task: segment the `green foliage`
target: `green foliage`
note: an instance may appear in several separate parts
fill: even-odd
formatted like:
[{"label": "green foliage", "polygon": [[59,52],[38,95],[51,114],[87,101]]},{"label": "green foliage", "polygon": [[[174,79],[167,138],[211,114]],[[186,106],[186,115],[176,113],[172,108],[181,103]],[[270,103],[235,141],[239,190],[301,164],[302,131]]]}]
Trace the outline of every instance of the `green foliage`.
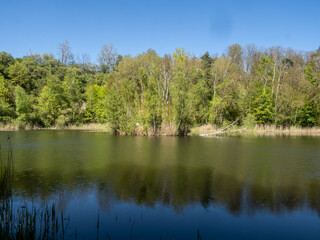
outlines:
[{"label": "green foliage", "polygon": [[189,91],[190,85],[189,76],[187,76],[186,67],[187,62],[189,57],[188,53],[183,49],[176,49],[176,51],[173,55],[175,62],[174,76],[173,80],[172,89],[173,101],[172,99],[173,106],[175,110],[175,122],[177,126],[177,133],[180,135],[184,135],[188,132],[191,121],[190,110],[191,112],[189,101],[190,103],[190,96]]},{"label": "green foliage", "polygon": [[14,59],[11,54],[10,54],[6,52],[0,52],[0,75],[2,75],[6,78],[8,78],[8,68],[14,61]]},{"label": "green foliage", "polygon": [[222,125],[224,121],[223,114],[225,109],[227,105],[227,103],[224,99],[219,96],[217,96],[211,101],[210,114],[210,122],[215,124],[218,125]]},{"label": "green foliage", "polygon": [[257,122],[254,115],[250,113],[245,117],[245,118],[243,122],[243,126],[244,126],[249,129],[255,127],[257,123]]},{"label": "green foliage", "polygon": [[9,87],[9,83],[1,74],[0,76],[0,122],[6,122],[10,121],[13,116],[14,116],[14,112],[13,108],[10,103],[11,103],[11,95]]},{"label": "green foliage", "polygon": [[24,88],[28,90],[31,90],[31,76],[29,70],[25,64],[26,63],[22,62],[16,61],[14,64],[9,66],[8,71],[11,82],[15,85],[19,85]]},{"label": "green foliage", "polygon": [[320,122],[320,72],[319,51],[312,52],[307,60],[297,52],[272,47],[262,52],[253,47],[246,49],[246,58],[244,58],[244,49],[239,45],[235,44],[229,47],[225,55],[212,57],[207,51],[201,58],[193,57],[183,49],[178,49],[171,55],[160,56],[152,49],[135,57],[118,55],[112,45],[105,45],[101,52],[98,65],[89,62],[85,55],[79,62],[72,61],[69,44],[66,42],[60,45],[60,60],[49,54],[40,55],[36,54],[14,59],[9,53],[0,52],[0,122],[17,122],[22,125],[59,126],[86,123],[108,123],[116,134],[157,134],[170,126],[170,134],[173,130],[171,126],[176,126],[176,134],[183,135],[187,134],[191,127],[212,123],[219,125],[225,125],[240,118],[238,123],[250,127],[256,124],[265,124],[311,126],[318,126]]},{"label": "green foliage", "polygon": [[18,121],[21,122],[29,123],[31,119],[31,116],[30,116],[33,110],[32,103],[30,97],[22,87],[18,86],[16,86],[15,89],[15,97],[16,113],[18,117]]},{"label": "green foliage", "polygon": [[311,62],[306,65],[304,69],[305,71],[305,76],[308,81],[312,84],[315,85],[319,85],[320,83],[320,72],[317,68],[315,63],[313,62]]},{"label": "green foliage", "polygon": [[262,92],[262,93],[253,103],[253,115],[254,115],[257,122],[257,123],[262,124],[271,124],[273,120],[274,108],[272,100],[271,101],[270,91],[265,91],[267,92]]},{"label": "green foliage", "polygon": [[298,116],[298,123],[300,126],[307,127],[311,127],[316,126],[318,118],[319,118],[319,113],[318,113],[316,108],[312,102],[306,101],[305,104],[305,106],[299,111]]},{"label": "green foliage", "polygon": [[95,122],[102,123],[106,121],[105,109],[105,105],[107,89],[96,84],[92,85],[88,85],[86,89],[85,95],[86,105],[85,117],[85,121],[90,122]]},{"label": "green foliage", "polygon": [[62,84],[63,86],[63,91],[65,95],[65,99],[67,104],[66,107],[66,114],[70,113],[69,119],[71,124],[78,123],[81,121],[81,115],[82,113],[81,108],[83,104],[83,99],[82,95],[83,91],[83,85],[80,78],[81,72],[79,69],[73,67],[69,67],[71,68],[68,68]]},{"label": "green foliage", "polygon": [[63,87],[61,81],[55,76],[50,76],[47,81],[48,85],[43,88],[39,96],[38,101],[38,109],[40,118],[44,126],[48,127],[53,125],[55,124],[55,120],[58,118],[61,113],[62,109],[66,107],[67,105],[66,99]]},{"label": "green foliage", "polygon": [[126,118],[126,113],[124,107],[124,100],[121,95],[117,94],[116,90],[115,92],[112,88],[107,90],[108,91],[106,95],[106,111],[107,121],[109,122],[112,129],[115,134],[119,134],[123,131],[127,130],[127,126],[129,130],[131,129],[127,125]]}]

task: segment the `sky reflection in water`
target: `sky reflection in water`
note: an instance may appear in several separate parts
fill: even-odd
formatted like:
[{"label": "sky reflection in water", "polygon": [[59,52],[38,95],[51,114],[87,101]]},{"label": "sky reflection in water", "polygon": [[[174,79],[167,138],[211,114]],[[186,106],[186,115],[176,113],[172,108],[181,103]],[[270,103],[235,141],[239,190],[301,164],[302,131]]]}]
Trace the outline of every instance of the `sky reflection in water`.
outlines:
[{"label": "sky reflection in water", "polygon": [[[280,137],[231,137],[227,138],[175,137],[120,137],[102,133],[71,131],[24,131],[10,133],[14,143],[15,174],[14,193],[16,202],[26,201],[40,206],[52,202],[71,219],[68,238],[74,239],[75,227],[79,235],[89,239],[97,235],[97,215],[100,223],[99,236],[104,240],[107,234],[112,239],[189,239],[197,239],[200,235],[202,239],[225,239],[229,238],[244,239],[281,239],[285,238],[312,239],[320,237],[320,173],[320,139],[303,137],[288,138]],[[5,139],[6,133],[0,133],[1,139]]]}]

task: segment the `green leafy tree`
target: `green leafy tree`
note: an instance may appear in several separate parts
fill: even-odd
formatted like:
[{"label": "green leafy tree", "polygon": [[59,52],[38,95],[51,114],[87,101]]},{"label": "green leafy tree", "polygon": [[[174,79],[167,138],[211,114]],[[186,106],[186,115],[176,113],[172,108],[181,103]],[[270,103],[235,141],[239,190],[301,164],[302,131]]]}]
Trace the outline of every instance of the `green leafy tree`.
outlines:
[{"label": "green leafy tree", "polygon": [[14,59],[12,55],[6,52],[0,52],[0,75],[3,75],[7,80],[9,77],[8,73],[9,67],[10,65],[14,63]]},{"label": "green leafy tree", "polygon": [[266,89],[268,90],[262,92],[260,96],[253,102],[253,114],[258,124],[271,124],[273,120],[274,108],[272,100],[271,101],[270,89]]},{"label": "green leafy tree", "polygon": [[120,95],[116,92],[114,88],[109,88],[106,97],[106,114],[107,120],[111,127],[114,133],[115,134],[119,134],[123,132],[127,132],[127,130],[133,130],[128,126],[127,125],[127,118],[124,106],[124,100],[121,95]]},{"label": "green leafy tree", "polygon": [[187,134],[191,120],[190,119],[188,102],[189,94],[189,86],[188,77],[186,73],[186,65],[188,61],[189,55],[184,49],[177,49],[173,56],[175,63],[174,75],[172,84],[173,104],[175,111],[175,122],[177,126],[177,132],[179,135],[183,135]]},{"label": "green leafy tree", "polygon": [[305,106],[299,111],[298,116],[298,122],[300,126],[307,127],[312,127],[317,125],[319,117],[319,112],[318,112],[316,107],[313,102],[305,101]]},{"label": "green leafy tree", "polygon": [[160,79],[160,69],[154,65],[150,72],[150,76],[147,76],[146,72],[141,68],[140,74],[144,76],[141,77],[145,77],[146,85],[145,83],[146,88],[144,93],[143,106],[143,124],[146,130],[151,125],[154,133],[161,127],[162,117],[162,95],[161,97],[162,88],[160,84],[161,80]]},{"label": "green leafy tree", "polygon": [[13,85],[18,85],[22,87],[28,91],[30,91],[31,87],[31,76],[28,68],[22,60],[22,62],[18,61],[15,62],[15,63],[9,66],[8,70],[9,76]]},{"label": "green leafy tree", "polygon": [[63,85],[63,91],[66,98],[66,101],[68,104],[66,111],[65,110],[66,115],[70,115],[71,116],[66,116],[69,120],[70,118],[70,123],[77,123],[82,120],[80,118],[82,112],[83,100],[82,94],[84,90],[83,89],[82,83],[80,78],[81,72],[78,68],[71,67],[67,69],[67,72],[64,78]]},{"label": "green leafy tree", "polygon": [[274,65],[274,59],[269,56],[262,56],[259,63],[257,70],[256,68],[256,73],[261,81],[263,86],[263,92],[265,93],[268,86],[270,86],[274,75],[273,67]]},{"label": "green leafy tree", "polygon": [[31,115],[33,111],[32,103],[30,97],[22,87],[18,86],[16,86],[15,89],[15,97],[16,113],[18,117],[19,122],[24,123],[30,123],[31,121]]},{"label": "green leafy tree", "polygon": [[12,105],[10,104],[11,102],[11,95],[9,86],[9,82],[0,74],[0,122],[6,122],[10,121],[11,118],[14,117],[14,113]]},{"label": "green leafy tree", "polygon": [[[55,122],[58,118],[62,112],[62,110],[66,109],[67,105],[67,103],[63,87],[60,80],[56,77],[58,76],[50,75],[52,76],[49,76],[47,81],[48,85],[43,88],[40,94],[38,101],[38,109],[40,117],[44,126],[49,127],[55,124],[57,122]],[[64,118],[63,116],[61,119]]]},{"label": "green leafy tree", "polygon": [[85,120],[89,122],[93,122],[104,123],[106,120],[105,110],[106,98],[107,89],[96,84],[92,84],[94,85],[88,85],[86,89],[85,96],[86,103]]}]

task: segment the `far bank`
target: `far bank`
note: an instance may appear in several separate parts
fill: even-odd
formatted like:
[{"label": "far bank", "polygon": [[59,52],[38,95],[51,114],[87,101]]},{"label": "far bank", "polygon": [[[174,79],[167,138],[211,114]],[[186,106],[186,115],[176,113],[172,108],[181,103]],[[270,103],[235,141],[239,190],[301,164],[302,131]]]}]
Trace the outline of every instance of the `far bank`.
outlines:
[{"label": "far bank", "polygon": [[[223,127],[219,127],[215,125],[208,124],[190,128],[187,131],[187,136],[204,136],[208,137],[221,136],[241,136],[245,135],[266,136],[276,136],[280,135],[287,136],[320,136],[320,127],[300,127],[294,126],[286,127],[270,125],[256,125],[252,127],[238,126],[233,126],[230,128]],[[9,124],[0,124],[0,131],[40,130],[72,130],[87,131],[108,132],[113,133],[112,128],[107,124],[94,123],[88,124],[77,125],[61,126],[54,126],[47,128],[37,126],[25,125],[21,125],[14,123]],[[142,127],[138,126],[132,134],[118,133],[118,135],[147,136],[178,136],[176,129],[174,124],[167,124],[162,126],[162,128],[155,131],[152,128],[148,129],[143,129]]]}]

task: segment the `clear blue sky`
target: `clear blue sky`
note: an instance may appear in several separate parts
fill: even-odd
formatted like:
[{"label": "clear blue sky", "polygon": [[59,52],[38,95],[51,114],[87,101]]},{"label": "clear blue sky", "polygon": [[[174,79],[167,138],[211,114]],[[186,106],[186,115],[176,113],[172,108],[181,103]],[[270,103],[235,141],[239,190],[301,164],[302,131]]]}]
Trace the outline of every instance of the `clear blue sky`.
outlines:
[{"label": "clear blue sky", "polygon": [[183,47],[188,51],[198,56],[207,51],[211,53],[222,53],[230,44],[237,43],[244,45],[254,42],[258,47],[283,46],[305,51],[316,50],[320,45],[320,1],[316,0],[282,0],[256,0],[192,1],[188,0],[178,1],[170,0],[128,1],[94,0],[88,1],[78,0],[0,0],[0,51],[7,51],[15,57],[21,57],[29,53],[51,53],[56,55],[58,43],[68,40],[75,55],[85,53],[89,54],[91,60],[95,61],[99,51],[104,44],[112,43],[120,54],[126,54],[135,55],[143,52],[150,48],[155,50],[161,55],[172,52],[178,47]]}]

